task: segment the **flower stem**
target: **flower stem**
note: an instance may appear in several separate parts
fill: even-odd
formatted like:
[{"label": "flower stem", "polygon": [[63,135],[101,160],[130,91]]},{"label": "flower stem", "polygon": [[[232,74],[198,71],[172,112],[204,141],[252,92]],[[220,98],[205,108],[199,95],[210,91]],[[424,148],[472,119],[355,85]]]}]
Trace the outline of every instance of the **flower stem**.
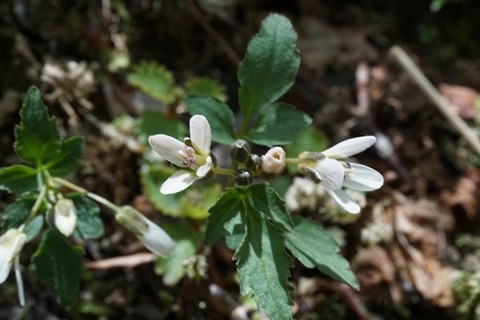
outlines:
[{"label": "flower stem", "polygon": [[213,168],[214,173],[216,174],[232,176],[234,175],[234,170],[225,168]]},{"label": "flower stem", "polygon": [[286,158],[285,161],[286,163],[291,164],[299,164],[300,162],[298,158]]},{"label": "flower stem", "polygon": [[59,177],[53,177],[52,181],[57,183],[72,190],[73,190],[85,195],[95,201],[109,208],[114,211],[119,211],[121,208],[113,203],[102,197],[85,189]]},{"label": "flower stem", "polygon": [[23,225],[24,226],[28,225],[29,222],[35,217],[37,213],[40,208],[42,202],[46,195],[47,191],[47,185],[43,185],[37,198],[28,216]]}]

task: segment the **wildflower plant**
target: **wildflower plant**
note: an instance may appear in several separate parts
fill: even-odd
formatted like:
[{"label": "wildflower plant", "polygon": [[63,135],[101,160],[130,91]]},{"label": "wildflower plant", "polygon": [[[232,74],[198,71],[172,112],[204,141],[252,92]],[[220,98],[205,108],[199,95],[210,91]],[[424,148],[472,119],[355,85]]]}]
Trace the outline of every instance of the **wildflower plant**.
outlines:
[{"label": "wildflower plant", "polygon": [[[269,181],[293,166],[297,172],[322,185],[341,208],[353,214],[360,212],[360,206],[342,189],[347,188],[370,192],[383,186],[383,176],[373,169],[353,162],[349,158],[375,144],[375,137],[367,136],[346,140],[324,151],[318,150],[288,155],[282,146],[294,143],[296,134],[310,126],[312,119],[291,105],[278,101],[293,85],[300,63],[296,42],[297,36],[290,22],[284,16],[272,14],[263,21],[260,31],[249,43],[246,54],[238,69],[240,122],[227,102],[212,96],[190,94],[181,98],[190,112],[189,131],[172,126],[172,135],[162,126],[148,137],[148,142],[156,155],[170,166],[162,166],[155,161],[164,178],[153,190],[162,197],[155,201],[163,209],[179,193],[206,184],[216,176],[227,176],[222,181],[224,188],[217,194],[213,187],[199,191],[198,202],[210,201],[211,193],[215,194],[204,230],[203,241],[208,246],[222,239],[234,253],[241,294],[251,296],[259,309],[268,313],[272,319],[292,319],[292,294],[289,279],[294,257],[307,268],[315,268],[326,275],[357,289],[358,284],[347,262],[339,253],[339,245],[318,223],[308,218],[291,215],[284,201]],[[120,207],[62,178],[77,168],[83,141],[80,136],[61,140],[53,119],[49,117],[36,89],[30,89],[21,111],[22,121],[16,129],[16,153],[32,165],[17,164],[0,170],[0,187],[17,194],[17,200],[4,211],[0,254],[0,281],[18,261],[23,247],[42,230],[43,236],[39,247],[33,256],[33,263],[39,277],[63,304],[71,304],[78,289],[82,267],[82,249],[69,239],[99,238],[104,231],[96,201],[115,211],[116,220],[137,236],[151,252],[165,256],[174,249],[174,243],[166,232],[129,205]],[[142,82],[146,74],[151,81],[153,76],[148,66],[143,65],[128,80],[151,90],[156,87],[152,81]],[[216,157],[211,147],[229,145],[231,161]],[[205,266],[206,262],[198,257],[191,259],[191,265]],[[267,150],[258,154],[253,153],[253,145]],[[165,70],[156,68],[154,74],[165,75]],[[222,167],[219,163],[228,163],[229,167]],[[149,175],[142,175],[144,181]]]},{"label": "wildflower plant", "polygon": [[24,164],[16,164],[0,169],[0,188],[16,195],[15,202],[6,207],[2,215],[2,222],[0,230],[0,284],[6,280],[13,266],[15,270],[20,303],[24,305],[25,301],[20,263],[23,248],[38,243],[33,240],[41,234],[41,240],[31,259],[37,276],[53,294],[59,303],[69,306],[77,299],[83,268],[83,248],[75,243],[88,239],[96,239],[102,236],[104,228],[97,203],[104,205],[113,211],[118,222],[137,236],[149,250],[159,255],[167,255],[174,247],[173,241],[163,230],[130,206],[120,207],[98,195],[72,183],[64,178],[78,167],[83,147],[83,138],[79,136],[62,139],[59,134],[55,119],[49,116],[38,89],[33,86],[28,92],[20,112],[21,122],[15,129],[15,151]]},{"label": "wildflower plant", "polygon": [[[352,214],[358,214],[361,208],[342,188],[349,188],[361,191],[371,191],[382,187],[383,179],[380,173],[366,166],[351,162],[349,158],[373,145],[377,139],[372,135],[346,140],[324,151],[303,152],[290,159],[281,146],[294,142],[295,136],[311,124],[311,118],[290,105],[277,101],[293,84],[300,62],[296,42],[296,34],[288,20],[282,16],[274,14],[266,18],[259,32],[249,43],[245,57],[238,69],[240,118],[241,122],[237,126],[235,113],[226,103],[210,96],[190,95],[184,100],[192,116],[190,120],[190,136],[185,137],[183,142],[162,133],[151,135],[148,140],[155,153],[173,166],[172,174],[158,186],[160,194],[171,195],[218,175],[228,176],[230,183],[210,210],[204,238],[205,244],[210,245],[223,238],[229,248],[235,252],[234,257],[237,265],[241,294],[251,296],[259,309],[267,312],[272,319],[290,319],[292,315],[291,287],[288,282],[294,256],[307,268],[316,268],[330,277],[356,288],[358,284],[346,261],[339,253],[339,246],[322,227],[311,219],[290,215],[283,200],[268,181],[283,172],[287,164],[296,166],[298,172],[318,183],[322,183],[327,191],[340,207]],[[210,149],[213,143],[230,145],[231,166],[227,168],[221,167]],[[252,153],[252,144],[269,147],[268,151],[260,155]]]}]

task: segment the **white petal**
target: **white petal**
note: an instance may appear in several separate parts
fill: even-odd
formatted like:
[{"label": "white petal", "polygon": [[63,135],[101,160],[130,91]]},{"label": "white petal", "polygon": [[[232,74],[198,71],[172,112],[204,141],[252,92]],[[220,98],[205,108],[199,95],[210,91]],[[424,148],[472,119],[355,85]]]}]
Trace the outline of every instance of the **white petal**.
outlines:
[{"label": "white petal", "polygon": [[205,177],[211,169],[213,165],[212,159],[210,156],[206,158],[206,163],[198,168],[196,172],[196,175],[199,177]]},{"label": "white petal", "polygon": [[329,157],[340,158],[346,158],[361,152],[373,145],[376,141],[376,136],[363,136],[361,137],[352,138],[341,142],[322,152],[325,156]]},{"label": "white petal", "polygon": [[156,153],[164,159],[178,166],[182,166],[182,162],[185,160],[177,153],[180,151],[184,151],[186,147],[184,143],[174,138],[167,135],[161,134],[150,136],[148,139],[149,143]]},{"label": "white petal", "polygon": [[175,245],[173,241],[170,237],[164,230],[142,215],[142,219],[148,226],[148,230],[142,235],[138,237],[149,250],[158,255],[163,256],[167,255],[174,249]]},{"label": "white petal", "polygon": [[7,252],[6,254],[5,250],[0,250],[0,260],[1,258],[0,265],[0,284],[4,282],[7,278],[10,272],[10,271],[12,264],[12,263],[8,261]]},{"label": "white petal", "polygon": [[195,173],[190,171],[180,170],[169,177],[161,186],[160,191],[163,194],[172,194],[177,193],[184,190],[194,183],[195,181],[199,179]]},{"label": "white petal", "polygon": [[346,192],[341,189],[335,190],[331,190],[327,188],[325,188],[329,194],[335,201],[339,206],[348,212],[354,214],[356,214],[360,212],[360,207]]},{"label": "white petal", "polygon": [[195,149],[201,152],[205,156],[210,153],[211,139],[211,131],[210,126],[206,118],[202,115],[194,115],[190,120],[190,138],[192,142]]},{"label": "white petal", "polygon": [[333,159],[326,158],[317,162],[315,169],[321,177],[322,183],[324,183],[326,187],[335,190],[341,188],[343,184],[344,178],[345,170],[342,164],[338,161]]},{"label": "white petal", "polygon": [[77,214],[76,209],[72,200],[68,199],[60,199],[57,203],[54,208],[54,219],[55,225],[61,233],[68,237],[68,236],[72,235],[76,227],[77,219]]},{"label": "white petal", "polygon": [[347,174],[343,184],[345,187],[361,191],[370,191],[378,189],[383,185],[384,181],[383,177],[380,173],[373,169],[367,166],[360,164],[354,163],[350,163],[353,171],[348,173]]},{"label": "white petal", "polygon": [[12,228],[0,237],[0,283],[3,283],[7,278],[13,263],[14,258],[19,254],[21,250],[27,239],[27,236],[21,231],[17,229]]}]

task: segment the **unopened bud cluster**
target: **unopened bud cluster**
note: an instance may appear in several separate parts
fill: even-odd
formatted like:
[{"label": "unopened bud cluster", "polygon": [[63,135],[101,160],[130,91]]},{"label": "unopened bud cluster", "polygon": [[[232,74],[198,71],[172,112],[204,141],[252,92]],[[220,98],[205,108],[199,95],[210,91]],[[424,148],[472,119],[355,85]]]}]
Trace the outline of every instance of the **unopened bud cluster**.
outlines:
[{"label": "unopened bud cluster", "polygon": [[282,173],[285,167],[286,161],[285,151],[280,147],[274,147],[268,150],[266,154],[261,156],[251,153],[251,148],[247,141],[238,138],[230,147],[230,155],[236,166],[234,177],[236,184],[242,186],[251,184],[253,180],[253,177],[258,176],[264,179],[271,179],[276,175]]}]

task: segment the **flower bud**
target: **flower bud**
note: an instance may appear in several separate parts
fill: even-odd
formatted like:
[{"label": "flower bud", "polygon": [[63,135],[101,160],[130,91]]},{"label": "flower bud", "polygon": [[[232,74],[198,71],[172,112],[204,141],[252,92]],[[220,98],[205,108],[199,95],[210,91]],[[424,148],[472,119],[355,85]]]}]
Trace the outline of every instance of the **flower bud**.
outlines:
[{"label": "flower bud", "polygon": [[258,170],[259,165],[261,161],[261,157],[256,154],[251,154],[246,163],[246,166],[250,171],[255,172]]},{"label": "flower bud", "polygon": [[26,234],[19,230],[15,228],[11,228],[5,233],[0,237],[0,283],[3,283],[7,278],[16,257],[17,257],[27,240]]},{"label": "flower bud", "polygon": [[117,213],[115,217],[117,221],[136,236],[145,246],[148,249],[157,255],[164,256],[168,255],[174,248],[175,244],[168,234],[161,228],[155,224],[134,208],[130,206],[123,206]]},{"label": "flower bud", "polygon": [[234,176],[236,184],[244,186],[247,185],[251,184],[252,180],[252,175],[250,171],[244,168],[238,168],[235,172],[235,176]]},{"label": "flower bud", "polygon": [[241,163],[245,163],[249,158],[251,152],[251,148],[247,141],[246,141],[242,139],[237,139],[230,147],[230,154],[232,159]]},{"label": "flower bud", "polygon": [[277,174],[281,173],[284,170],[286,163],[285,159],[286,157],[285,151],[280,147],[272,147],[267,153],[261,157],[261,170],[266,173]]},{"label": "flower bud", "polygon": [[77,219],[77,211],[74,204],[72,200],[64,198],[62,198],[55,204],[54,209],[54,221],[55,225],[59,231],[67,237],[72,235],[76,227]]}]

